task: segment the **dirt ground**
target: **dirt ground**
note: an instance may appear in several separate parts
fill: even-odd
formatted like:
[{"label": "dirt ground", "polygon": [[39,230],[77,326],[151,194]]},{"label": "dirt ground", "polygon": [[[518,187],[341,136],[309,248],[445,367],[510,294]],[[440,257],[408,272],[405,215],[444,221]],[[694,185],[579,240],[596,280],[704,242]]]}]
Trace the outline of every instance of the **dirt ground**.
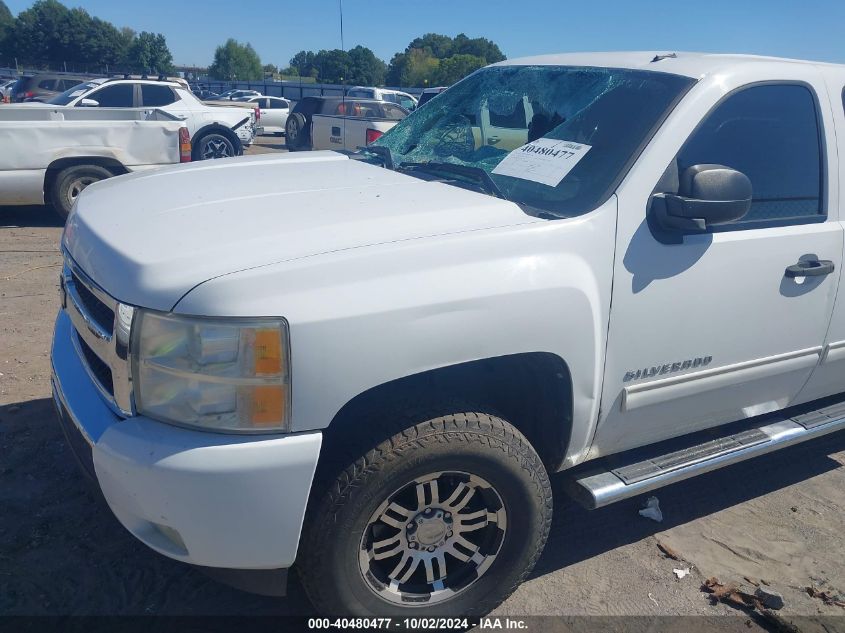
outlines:
[{"label": "dirt ground", "polygon": [[[731,616],[717,618],[712,628],[730,630],[776,629],[776,624],[722,603],[713,605],[700,587],[707,577],[740,583],[751,593],[761,581],[782,594],[786,605],[777,615],[802,631],[845,631],[845,609],[808,594],[807,587],[814,587],[836,600],[845,600],[845,434],[840,433],[657,491],[664,517],[662,524],[638,516],[645,499],[632,499],[589,513],[563,495],[563,476],[556,475],[555,518],[546,550],[530,579],[495,612],[499,615],[639,616],[666,615]],[[49,350],[53,321],[58,308],[57,279],[60,263],[58,248],[61,227],[56,216],[46,207],[0,208],[0,614],[82,615],[161,614],[173,615],[309,614],[309,606],[294,576],[287,599],[253,596],[219,584],[193,569],[148,550],[122,528],[96,492],[89,489],[64,441],[50,403]],[[260,152],[281,149],[284,139],[264,138]],[[658,547],[658,542],[676,552],[682,560],[668,559]],[[672,570],[687,568],[690,574],[678,580]]]}]

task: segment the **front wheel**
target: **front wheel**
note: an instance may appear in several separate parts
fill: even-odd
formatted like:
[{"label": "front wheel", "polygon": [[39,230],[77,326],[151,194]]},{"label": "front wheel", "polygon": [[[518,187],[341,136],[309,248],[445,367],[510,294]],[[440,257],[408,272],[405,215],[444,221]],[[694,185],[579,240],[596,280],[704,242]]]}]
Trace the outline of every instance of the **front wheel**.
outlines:
[{"label": "front wheel", "polygon": [[546,541],[552,514],[552,500],[547,472],[526,438],[506,421],[483,413],[457,413],[425,421],[402,431],[368,451],[342,473],[315,502],[306,525],[298,568],[305,588],[318,611],[326,615],[467,616],[486,614],[508,597],[532,569]]},{"label": "front wheel", "polygon": [[75,165],[59,171],[52,183],[49,192],[50,201],[54,209],[62,218],[66,220],[79,194],[87,187],[96,182],[112,177],[114,174],[106,168],[96,165]]}]

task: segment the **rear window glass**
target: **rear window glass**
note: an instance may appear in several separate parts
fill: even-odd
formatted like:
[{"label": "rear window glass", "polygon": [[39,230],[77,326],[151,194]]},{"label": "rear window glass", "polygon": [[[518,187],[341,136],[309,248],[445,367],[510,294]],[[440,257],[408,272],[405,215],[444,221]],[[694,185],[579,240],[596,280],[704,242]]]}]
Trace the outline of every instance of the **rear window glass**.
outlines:
[{"label": "rear window glass", "polygon": [[143,84],[141,85],[143,105],[146,107],[159,107],[171,104],[177,99],[173,91],[170,87],[163,85]]}]

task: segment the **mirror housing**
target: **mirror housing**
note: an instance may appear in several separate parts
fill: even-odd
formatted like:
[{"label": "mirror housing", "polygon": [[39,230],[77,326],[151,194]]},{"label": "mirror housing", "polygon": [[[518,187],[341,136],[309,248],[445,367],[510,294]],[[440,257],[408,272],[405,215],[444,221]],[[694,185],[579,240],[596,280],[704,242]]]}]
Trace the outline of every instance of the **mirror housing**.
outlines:
[{"label": "mirror housing", "polygon": [[699,164],[687,168],[680,177],[678,194],[666,193],[657,193],[652,198],[652,208],[655,218],[662,228],[675,231],[692,232],[704,232],[712,226],[729,223],[740,219],[746,215],[750,209],[752,198],[752,185],[748,177],[741,172],[722,165],[712,164]]},{"label": "mirror housing", "polygon": [[78,105],[80,107],[99,107],[99,102],[93,99],[87,98],[83,98]]}]

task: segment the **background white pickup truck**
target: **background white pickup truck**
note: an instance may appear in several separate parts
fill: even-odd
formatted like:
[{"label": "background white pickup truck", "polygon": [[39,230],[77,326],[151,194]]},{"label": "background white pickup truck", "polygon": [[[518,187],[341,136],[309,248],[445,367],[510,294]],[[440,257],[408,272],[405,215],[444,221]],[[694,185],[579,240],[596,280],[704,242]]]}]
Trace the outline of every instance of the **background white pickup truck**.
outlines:
[{"label": "background white pickup truck", "polygon": [[65,305],[57,317],[52,356],[56,405],[74,447],[96,478],[112,510],[126,528],[154,550],[187,563],[233,570],[287,570],[293,563],[319,613],[403,617],[483,614],[496,607],[532,571],[552,525],[551,472],[568,471],[565,484],[590,509],[845,428],[845,306],[842,289],[845,152],[845,66],[746,56],[596,52],[510,60],[475,72],[417,110],[359,154],[316,152],[197,165],[104,183],[82,194],[63,237]]},{"label": "background white pickup truck", "polygon": [[6,106],[0,109],[0,205],[34,205],[49,202],[59,214],[66,217],[79,194],[86,187],[94,182],[113,176],[191,160],[190,138],[185,122],[180,118],[159,110],[125,109],[77,109]]},{"label": "background white pickup truck", "polygon": [[288,149],[293,151],[305,149],[322,150],[343,150],[354,151],[373,142],[407,116],[409,111],[393,103],[371,100],[330,97],[309,97],[298,103],[286,120],[286,144]]}]

